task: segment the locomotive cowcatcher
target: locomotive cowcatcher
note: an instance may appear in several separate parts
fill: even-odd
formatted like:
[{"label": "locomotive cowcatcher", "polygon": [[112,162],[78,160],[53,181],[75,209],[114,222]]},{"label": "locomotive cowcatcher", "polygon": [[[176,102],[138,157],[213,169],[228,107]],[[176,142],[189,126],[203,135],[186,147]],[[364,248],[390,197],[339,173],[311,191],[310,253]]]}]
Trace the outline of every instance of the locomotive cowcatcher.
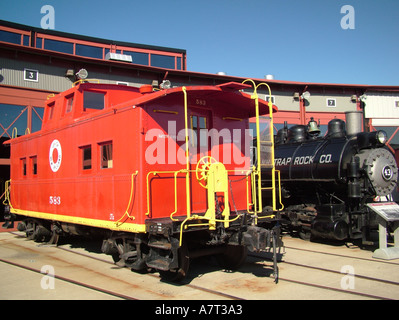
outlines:
[{"label": "locomotive cowcatcher", "polygon": [[6,142],[11,148],[11,180],[7,182],[7,206],[5,227],[11,227],[15,218],[22,219],[17,229],[25,232],[29,239],[54,243],[65,234],[103,237],[102,252],[112,255],[117,264],[138,271],[155,269],[167,280],[180,280],[187,274],[190,258],[214,254],[225,268],[236,268],[245,261],[247,251],[271,250],[274,254],[274,275],[277,279],[276,253],[281,243],[277,214],[272,210],[263,210],[260,193],[260,168],[250,165],[250,151],[249,118],[263,114],[273,114],[278,108],[241,91],[253,87],[244,83],[228,83],[212,86],[193,86],[169,88],[155,88],[149,84],[139,88],[117,85],[96,83],[81,80],[68,90],[47,99],[41,131],[13,138]]}]

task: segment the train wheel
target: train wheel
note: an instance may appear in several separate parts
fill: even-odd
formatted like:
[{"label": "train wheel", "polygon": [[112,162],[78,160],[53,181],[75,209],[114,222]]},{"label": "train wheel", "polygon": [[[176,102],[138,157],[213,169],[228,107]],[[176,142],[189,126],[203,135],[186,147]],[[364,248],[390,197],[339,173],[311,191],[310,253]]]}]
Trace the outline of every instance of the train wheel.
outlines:
[{"label": "train wheel", "polygon": [[53,222],[51,226],[51,236],[49,242],[48,240],[48,244],[53,245],[57,245],[61,234],[62,234],[62,229],[60,225],[56,222]]},{"label": "train wheel", "polygon": [[115,264],[121,267],[130,267],[136,262],[137,258],[137,252],[136,247],[132,242],[125,238],[121,238],[116,240],[116,245],[117,251],[111,254]]},{"label": "train wheel", "polygon": [[217,259],[219,263],[223,268],[231,270],[235,270],[239,268],[245,261],[247,256],[247,248],[246,246],[238,245],[227,245],[226,251],[223,254],[217,255]]},{"label": "train wheel", "polygon": [[159,270],[160,275],[162,279],[163,280],[169,282],[176,282],[180,281],[184,279],[188,273],[189,267],[189,256],[187,246],[188,245],[184,244],[178,249],[178,255],[179,265],[178,269],[165,271]]},{"label": "train wheel", "polygon": [[302,240],[306,240],[307,241],[311,240],[311,232],[308,230],[301,229],[299,232],[299,236]]},{"label": "train wheel", "polygon": [[51,231],[47,228],[40,222],[36,220],[32,219],[27,219],[24,224],[24,230],[26,234],[26,236],[29,240],[33,240],[36,242],[44,242],[49,240],[51,236]]},{"label": "train wheel", "polygon": [[36,221],[32,219],[28,219],[23,222],[25,223],[24,225],[25,229],[24,229],[26,236],[29,240],[33,240],[34,238],[34,236],[37,225]]}]

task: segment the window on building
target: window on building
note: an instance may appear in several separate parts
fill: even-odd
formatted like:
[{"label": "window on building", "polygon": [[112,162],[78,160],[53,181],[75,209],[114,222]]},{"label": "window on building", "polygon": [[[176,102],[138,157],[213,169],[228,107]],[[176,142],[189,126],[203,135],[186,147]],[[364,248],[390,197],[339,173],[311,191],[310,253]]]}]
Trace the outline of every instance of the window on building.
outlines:
[{"label": "window on building", "polygon": [[37,37],[36,40],[36,48],[38,48],[42,49],[43,38]]},{"label": "window on building", "polygon": [[84,94],[84,101],[83,107],[84,105],[84,111],[86,111],[86,109],[93,109],[100,110],[104,109],[104,101],[105,93],[89,91],[85,91]]},{"label": "window on building", "polygon": [[76,44],[76,48],[75,51],[76,55],[84,56],[94,58],[103,59],[103,48],[99,47],[84,45],[80,44]]},{"label": "window on building", "polygon": [[85,146],[80,148],[81,149],[82,165],[82,169],[84,170],[88,170],[92,168],[92,151],[91,146]]},{"label": "window on building", "polygon": [[176,69],[178,70],[182,70],[182,59],[181,57],[177,57],[177,64]]},{"label": "window on building", "polygon": [[55,40],[49,39],[44,39],[44,49],[49,50],[60,52],[64,53],[73,54],[73,48],[74,44],[73,43]]},{"label": "window on building", "polygon": [[151,54],[151,66],[166,68],[171,69],[175,69],[175,57],[173,56],[168,56],[155,54]]},{"label": "window on building", "polygon": [[101,169],[112,168],[113,168],[113,146],[112,142],[106,142],[108,143],[104,143],[100,144],[100,150],[101,162],[100,160],[101,165]]},{"label": "window on building", "polygon": [[5,104],[0,104],[0,137],[7,137],[11,138],[12,134],[15,134],[19,136],[24,134],[25,131],[28,126],[28,120],[27,113],[28,107],[24,106]]},{"label": "window on building", "polygon": [[11,32],[2,30],[0,30],[0,41],[2,41],[6,42],[20,45],[21,43],[21,34]]},{"label": "window on building", "polygon": [[40,130],[42,126],[43,116],[44,112],[44,108],[42,107],[32,107],[32,129],[31,133],[36,132]]},{"label": "window on building", "polygon": [[123,54],[127,55],[131,55],[134,64],[147,65],[149,65],[149,54],[140,52],[128,51],[124,50]]},{"label": "window on building", "polygon": [[26,46],[30,46],[30,37],[27,35],[23,35],[23,45]]}]

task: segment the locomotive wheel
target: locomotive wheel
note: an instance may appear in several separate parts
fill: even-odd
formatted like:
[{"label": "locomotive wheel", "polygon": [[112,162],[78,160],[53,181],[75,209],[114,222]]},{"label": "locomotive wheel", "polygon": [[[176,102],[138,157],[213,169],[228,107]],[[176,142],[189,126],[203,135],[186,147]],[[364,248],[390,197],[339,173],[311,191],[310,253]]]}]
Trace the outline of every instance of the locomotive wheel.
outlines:
[{"label": "locomotive wheel", "polygon": [[189,255],[188,251],[187,246],[188,245],[184,244],[178,249],[178,255],[179,265],[178,269],[165,271],[159,270],[160,275],[162,279],[163,280],[169,282],[176,282],[180,281],[184,279],[188,273],[189,267]]},{"label": "locomotive wheel", "polygon": [[305,230],[301,229],[299,232],[299,237],[303,240],[310,241],[311,239],[311,232],[309,230]]},{"label": "locomotive wheel", "polygon": [[196,176],[197,180],[202,187],[207,188],[207,181],[209,169],[211,165],[211,164],[219,162],[216,159],[210,156],[203,156],[198,162],[196,166]]},{"label": "locomotive wheel", "polygon": [[216,256],[219,264],[224,268],[230,270],[235,270],[239,268],[245,261],[247,256],[247,248],[246,246],[238,245],[227,245],[226,251],[222,254]]}]

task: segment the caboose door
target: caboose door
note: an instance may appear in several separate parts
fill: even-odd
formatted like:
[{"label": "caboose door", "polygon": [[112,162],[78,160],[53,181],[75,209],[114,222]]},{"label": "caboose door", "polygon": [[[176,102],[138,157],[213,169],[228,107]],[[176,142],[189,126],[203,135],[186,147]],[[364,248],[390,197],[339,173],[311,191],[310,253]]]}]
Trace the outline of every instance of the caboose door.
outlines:
[{"label": "caboose door", "polygon": [[193,213],[204,213],[207,208],[206,189],[202,186],[201,186],[197,180],[195,171],[198,162],[202,157],[210,155],[211,147],[211,141],[209,131],[212,127],[212,115],[210,110],[198,108],[191,108],[190,111],[190,141],[189,149],[190,155],[190,160],[192,200],[191,207]]}]

